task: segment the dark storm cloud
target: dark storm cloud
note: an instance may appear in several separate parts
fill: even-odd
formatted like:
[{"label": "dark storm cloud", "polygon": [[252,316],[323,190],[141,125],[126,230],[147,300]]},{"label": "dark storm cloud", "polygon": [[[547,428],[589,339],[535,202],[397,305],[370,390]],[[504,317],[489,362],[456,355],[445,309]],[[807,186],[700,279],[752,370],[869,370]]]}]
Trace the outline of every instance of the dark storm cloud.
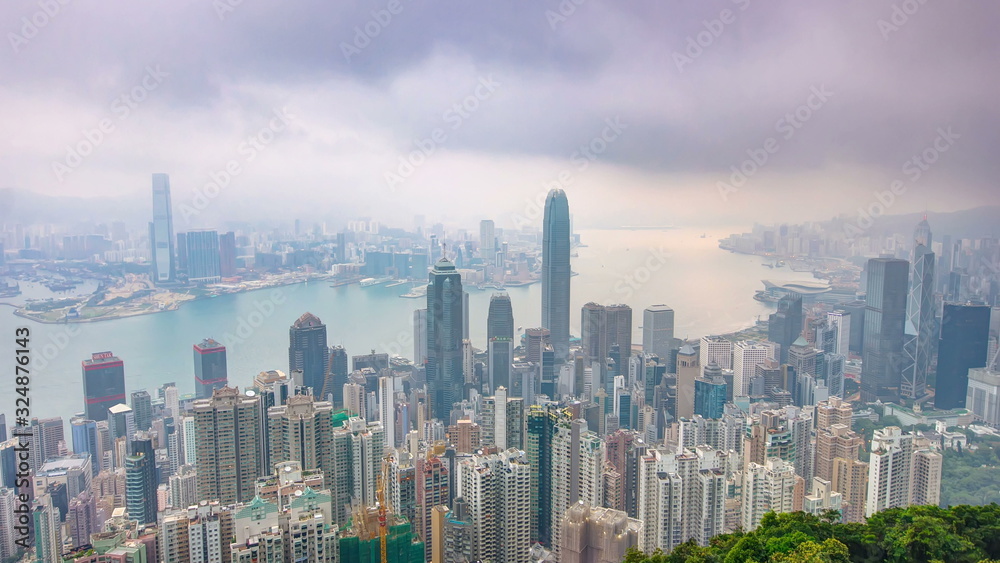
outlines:
[{"label": "dark storm cloud", "polygon": [[[275,182],[277,169],[300,169],[293,181],[306,189],[321,178],[375,189],[394,161],[439,127],[449,133],[434,159],[463,158],[504,163],[568,162],[572,154],[600,134],[607,119],[619,118],[628,129],[600,154],[600,164],[615,167],[632,182],[645,175],[635,193],[645,193],[673,175],[708,192],[753,150],[773,136],[781,145],[757,179],[759,193],[783,193],[778,176],[814,174],[829,183],[831,170],[850,169],[858,193],[870,193],[934,140],[938,127],[951,127],[961,136],[954,150],[936,166],[937,179],[977,202],[990,197],[999,166],[992,153],[998,142],[997,73],[991,72],[1000,50],[995,30],[1000,5],[990,2],[953,3],[931,0],[816,3],[715,0],[704,2],[605,2],[582,0],[470,3],[448,2],[265,2],[246,0],[68,3],[7,1],[0,8],[9,45],[0,56],[4,93],[13,122],[24,123],[24,111],[38,111],[37,127],[53,131],[6,142],[0,163],[12,172],[0,184],[57,193],[47,165],[80,130],[106,113],[110,99],[134,86],[148,65],[159,65],[171,75],[89,164],[72,178],[74,191],[99,193],[160,161],[172,170],[191,165],[189,184],[197,184],[222,159],[205,154],[227,152],[273,108],[291,99],[302,105],[302,130],[286,135],[287,148],[270,148],[273,168],[240,179],[247,184]],[[447,112],[489,77],[500,85],[457,128],[447,129]],[[354,163],[325,170],[296,160],[307,158]],[[814,103],[797,123],[787,137],[788,116]],[[122,176],[88,176],[98,165],[122,171]],[[39,97],[66,106],[49,112],[32,101]],[[21,18],[45,22],[28,38]],[[39,19],[38,12],[55,3],[59,13]],[[816,104],[816,90],[833,93]],[[512,170],[509,184],[526,182]]]}]

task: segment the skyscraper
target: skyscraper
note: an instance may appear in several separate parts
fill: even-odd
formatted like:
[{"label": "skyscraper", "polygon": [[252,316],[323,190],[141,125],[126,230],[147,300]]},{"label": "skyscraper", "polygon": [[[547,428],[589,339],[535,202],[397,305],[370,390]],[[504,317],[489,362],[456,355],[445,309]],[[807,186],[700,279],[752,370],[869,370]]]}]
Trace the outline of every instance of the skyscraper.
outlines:
[{"label": "skyscraper", "polygon": [[988,339],[991,308],[984,305],[968,305],[945,303],[943,311],[940,336],[934,406],[939,409],[966,408],[969,369],[985,367],[988,348]]},{"label": "skyscraper", "polygon": [[863,359],[861,382],[861,399],[866,402],[898,400],[902,369],[905,364],[903,351],[908,285],[909,263],[905,260],[881,257],[868,260],[867,267],[868,274],[866,299]]},{"label": "skyscraper", "polygon": [[908,432],[903,432],[897,427],[891,426],[884,429],[876,430],[872,438],[865,515],[869,516],[889,508],[904,507],[914,504],[938,504],[940,495],[942,454],[916,444],[916,436]]},{"label": "skyscraper", "polygon": [[[733,395],[737,397],[749,396],[750,388],[750,380],[756,373],[756,366],[764,362],[772,353],[771,347],[754,341],[740,341],[735,343],[733,350]],[[782,352],[787,353],[787,348],[782,345]]]},{"label": "skyscraper", "polygon": [[571,422],[560,422],[555,425],[552,441],[550,489],[551,545],[554,551],[559,552],[562,538],[562,519],[568,509],[579,501],[592,506],[600,506],[603,500],[603,466],[605,455],[604,443],[595,432],[588,430],[586,421],[578,419]]},{"label": "skyscraper", "polygon": [[131,406],[134,413],[134,421],[136,430],[143,431],[148,431],[152,427],[153,417],[151,397],[146,390],[142,389],[131,393]]},{"label": "skyscraper", "polygon": [[236,240],[234,232],[230,231],[219,236],[220,274],[223,278],[236,276]]},{"label": "skyscraper", "polygon": [[607,361],[614,346],[618,345],[619,357],[614,359],[618,362],[614,376],[627,371],[627,360],[631,353],[632,337],[632,309],[627,305],[619,304],[606,306],[591,302],[583,305],[581,317],[581,340],[584,353],[590,360],[598,362],[602,370],[600,379],[601,387],[610,393],[609,380],[610,375],[607,370]]},{"label": "skyscraper", "polygon": [[510,388],[510,373],[513,360],[514,336],[514,322],[510,297],[505,293],[498,293],[491,297],[488,314],[487,329],[489,372],[489,392],[494,393],[499,386]]},{"label": "skyscraper", "polygon": [[327,346],[327,335],[326,326],[314,314],[306,312],[291,325],[289,332],[289,373],[300,369],[303,373],[303,385],[312,388],[314,394],[322,393],[329,360],[329,352]]},{"label": "skyscraper", "polygon": [[342,408],[344,404],[343,387],[348,381],[349,370],[348,369],[348,358],[344,346],[334,346],[329,349],[330,354],[329,359],[328,376],[328,380],[324,386],[321,399],[327,399],[328,395],[332,396],[332,402],[335,408]]},{"label": "skyscraper", "polygon": [[226,386],[228,382],[227,371],[227,355],[225,346],[210,338],[208,338],[193,346],[194,369],[195,375],[195,392],[197,399],[210,398],[213,391]]},{"label": "skyscraper", "polygon": [[197,230],[187,232],[186,238],[187,270],[188,281],[192,283],[208,284],[221,282],[220,246],[218,232],[213,230]]},{"label": "skyscraper", "polygon": [[[935,344],[934,280],[935,256],[927,247],[918,242],[913,253],[912,269],[908,299],[904,349],[906,361],[902,372],[900,392],[901,396],[910,399],[922,398],[926,392],[926,382],[931,353]],[[925,238],[930,238],[928,233]]]},{"label": "skyscraper", "polygon": [[123,361],[109,352],[92,353],[92,358],[82,362],[83,390],[85,405],[85,415],[87,419],[98,421],[107,420],[109,408],[125,401],[125,378]]},{"label": "skyscraper", "polygon": [[453,403],[462,400],[464,386],[462,341],[463,337],[464,301],[461,277],[450,260],[443,258],[435,264],[430,274],[427,295],[427,353],[426,376],[431,416],[446,423],[450,421],[450,413]]},{"label": "skyscraper", "polygon": [[661,361],[666,362],[670,355],[671,348],[675,346],[674,341],[674,311],[666,305],[661,304],[648,307],[643,312],[643,352],[656,355]]},{"label": "skyscraper", "polygon": [[218,500],[225,504],[250,500],[254,495],[256,478],[264,473],[261,464],[261,426],[259,398],[244,395],[235,388],[225,387],[214,391],[212,398],[195,400],[192,410],[195,424],[198,498],[206,500]]},{"label": "skyscraper", "polygon": [[[267,414],[269,421],[268,427],[269,435],[268,445],[270,449],[269,459],[274,464],[295,460],[301,464],[302,469],[309,470],[319,469],[327,476],[332,490],[336,483],[332,478],[336,473],[333,432],[332,406],[329,402],[316,400],[310,395],[296,395],[289,398],[285,405],[271,407]],[[269,472],[273,468],[265,468]]]},{"label": "skyscraper", "polygon": [[777,311],[769,316],[768,340],[776,343],[780,346],[778,359],[781,364],[787,363],[789,347],[799,338],[803,329],[802,297],[797,294],[789,294],[780,298],[777,307]]},{"label": "skyscraper", "polygon": [[494,264],[496,251],[495,225],[493,220],[482,220],[480,223],[480,255],[487,266]]},{"label": "skyscraper", "polygon": [[551,333],[551,340],[557,360],[562,361],[568,356],[569,348],[570,301],[571,271],[570,259],[571,247],[571,234],[568,202],[565,192],[561,189],[552,189],[547,196],[544,210],[543,227],[542,271],[542,327],[549,329]]},{"label": "skyscraper", "polygon": [[155,455],[151,438],[146,433],[138,433],[131,443],[132,455],[125,457],[126,499],[126,507],[130,520],[138,522],[140,526],[149,525],[156,523],[157,505],[156,499],[157,475],[155,463]]},{"label": "skyscraper", "polygon": [[530,504],[531,470],[523,451],[510,449],[493,455],[475,456],[465,459],[459,463],[462,497],[467,505],[471,524],[472,561],[518,562],[527,560],[530,543]]},{"label": "skyscraper", "polygon": [[172,220],[172,209],[169,180],[169,175],[161,173],[157,173],[152,175],[152,196],[153,220],[150,224],[150,234],[151,254],[154,271],[154,281],[158,283],[171,282],[175,280],[175,265],[174,236]]}]

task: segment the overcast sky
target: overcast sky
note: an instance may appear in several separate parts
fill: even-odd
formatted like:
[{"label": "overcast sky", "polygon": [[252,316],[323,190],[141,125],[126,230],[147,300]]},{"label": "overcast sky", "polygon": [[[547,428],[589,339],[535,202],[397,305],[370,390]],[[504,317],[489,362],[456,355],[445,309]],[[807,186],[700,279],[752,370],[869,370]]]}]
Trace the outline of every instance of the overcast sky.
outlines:
[{"label": "overcast sky", "polygon": [[[1000,138],[998,2],[884,1],[813,2],[742,0],[615,2],[583,0],[503,2],[180,0],[115,1],[5,0],[0,6],[5,43],[0,50],[0,118],[7,133],[0,140],[0,185],[50,195],[148,197],[151,172],[170,173],[178,230],[235,219],[371,216],[400,223],[421,212],[430,220],[468,221],[491,216],[502,226],[537,221],[536,200],[557,183],[566,189],[577,224],[736,224],[756,221],[821,219],[867,207],[899,178],[890,213],[954,210],[997,202]],[[228,167],[236,172],[222,190],[205,186]],[[733,183],[731,166],[753,171],[740,187]],[[906,166],[908,158],[926,153],[934,164]],[[768,157],[762,166],[743,162],[752,155]]]}]

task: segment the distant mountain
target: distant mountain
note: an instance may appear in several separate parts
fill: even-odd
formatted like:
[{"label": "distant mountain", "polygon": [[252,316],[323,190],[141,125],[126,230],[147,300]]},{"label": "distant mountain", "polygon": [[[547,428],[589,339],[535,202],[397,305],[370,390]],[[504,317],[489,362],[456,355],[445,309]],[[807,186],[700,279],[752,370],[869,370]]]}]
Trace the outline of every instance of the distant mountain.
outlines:
[{"label": "distant mountain", "polygon": [[[942,235],[949,235],[953,238],[978,238],[990,236],[1000,236],[1000,205],[995,206],[986,206],[946,213],[927,212],[926,216],[935,240],[940,241]],[[888,215],[876,218],[868,232],[874,234],[911,233],[915,227],[924,217],[925,213],[909,213],[911,214]],[[843,215],[824,224],[830,225],[847,221],[857,225],[858,217],[854,215]]]},{"label": "distant mountain", "polygon": [[49,196],[12,188],[0,188],[0,223],[10,224],[23,223],[47,223],[60,224],[103,223],[124,220],[130,228],[137,228],[148,221],[151,213],[151,201],[137,196],[132,196],[120,198],[98,197]]}]

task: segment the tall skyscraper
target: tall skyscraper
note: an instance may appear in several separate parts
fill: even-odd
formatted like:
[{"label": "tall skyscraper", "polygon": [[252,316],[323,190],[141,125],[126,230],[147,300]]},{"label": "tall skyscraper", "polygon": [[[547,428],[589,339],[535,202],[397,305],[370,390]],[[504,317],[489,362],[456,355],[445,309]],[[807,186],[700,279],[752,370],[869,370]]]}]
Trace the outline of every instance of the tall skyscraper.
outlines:
[{"label": "tall skyscraper", "polygon": [[175,267],[174,236],[172,218],[172,209],[169,178],[167,174],[157,173],[152,175],[152,198],[153,220],[150,224],[150,234],[151,254],[154,271],[154,282],[159,283],[172,282],[175,278]]},{"label": "tall skyscraper", "polygon": [[291,325],[289,332],[289,373],[299,370],[303,371],[303,385],[312,388],[314,394],[322,394],[329,361],[329,351],[327,345],[327,334],[326,327],[319,318],[307,311]]},{"label": "tall skyscraper", "polygon": [[428,457],[418,457],[415,464],[416,468],[415,476],[416,482],[415,486],[417,514],[415,528],[418,534],[425,539],[426,558],[430,558],[432,548],[431,541],[427,541],[432,537],[432,512],[434,506],[450,504],[451,496],[448,465],[438,456],[428,453]]},{"label": "tall skyscraper", "polygon": [[905,260],[885,257],[870,259],[867,264],[868,273],[866,299],[863,360],[861,382],[861,399],[866,402],[898,400],[902,371],[905,361],[903,347],[905,335],[906,311],[908,288],[909,263]]},{"label": "tall skyscraper", "polygon": [[828,325],[834,328],[836,337],[833,352],[835,354],[844,356],[845,358],[849,357],[850,351],[852,317],[850,313],[845,311],[832,311],[827,314]]},{"label": "tall skyscraper", "polygon": [[[296,395],[289,398],[285,405],[271,407],[268,411],[269,457],[272,465],[290,461],[298,461],[304,470],[322,470],[325,476],[330,476],[328,483],[334,488],[335,482],[332,478],[338,469],[335,463],[334,440],[334,428],[331,403],[324,401],[317,401],[310,395]],[[269,474],[273,468],[266,468]]]},{"label": "tall skyscraper", "polygon": [[[581,340],[584,353],[592,362],[597,362],[601,365],[600,386],[610,393],[610,376],[627,373],[627,360],[631,353],[632,337],[632,309],[627,305],[619,304],[606,306],[591,302],[583,305],[581,317]],[[607,368],[612,349],[617,344],[620,356],[616,358],[617,364],[614,374],[609,374]]]},{"label": "tall skyscraper", "polygon": [[[934,286],[935,256],[928,247],[918,242],[913,253],[912,269],[908,299],[904,349],[906,363],[903,368],[900,391],[902,398],[917,399],[926,395],[926,381],[932,351],[936,343],[935,327]],[[929,231],[925,238],[929,238]]]},{"label": "tall skyscraper", "polygon": [[236,263],[236,240],[234,231],[229,231],[219,236],[220,274],[224,278],[235,276],[237,268]]},{"label": "tall skyscraper", "polygon": [[787,363],[789,349],[802,333],[803,325],[802,296],[796,294],[791,294],[781,297],[777,305],[777,311],[769,316],[768,339],[780,346],[778,359],[781,364]]},{"label": "tall skyscraper", "polygon": [[565,192],[561,189],[553,189],[548,193],[544,209],[542,263],[542,327],[549,329],[556,358],[560,362],[568,356],[569,346],[571,266],[570,262],[571,244],[571,233],[568,201]]},{"label": "tall skyscraper", "polygon": [[733,368],[733,342],[720,336],[703,336],[700,342],[699,351],[700,357],[699,364],[704,367],[714,363],[721,369],[728,370]]},{"label": "tall skyscraper", "polygon": [[125,401],[125,378],[123,361],[109,352],[92,353],[92,358],[82,362],[83,392],[85,403],[85,417],[91,420],[98,421],[107,420],[109,408]]},{"label": "tall skyscraper", "polygon": [[211,338],[208,338],[193,346],[193,350],[195,381],[195,392],[197,399],[210,398],[214,390],[224,387],[228,384],[226,347]]},{"label": "tall skyscraper", "polygon": [[435,264],[430,274],[427,295],[427,353],[426,376],[431,416],[446,423],[450,421],[450,413],[454,402],[462,400],[464,384],[462,343],[463,337],[464,301],[461,277],[450,260],[443,258]]},{"label": "tall skyscraper", "polygon": [[144,433],[138,433],[132,441],[130,448],[133,453],[125,458],[126,502],[126,507],[130,520],[137,522],[141,526],[155,524],[157,512],[156,490],[158,481],[155,463],[155,454],[151,438]]},{"label": "tall skyscraper", "polygon": [[595,432],[588,430],[586,421],[579,419],[567,423],[563,422],[556,424],[552,439],[551,467],[552,472],[550,485],[551,499],[549,511],[551,518],[552,533],[551,546],[556,553],[560,552],[562,537],[562,519],[568,509],[577,503],[582,502],[591,506],[600,506],[603,501],[603,466],[605,455],[604,443]]},{"label": "tall skyscraper", "polygon": [[511,365],[513,361],[514,337],[514,322],[510,297],[505,293],[499,293],[491,296],[487,322],[489,393],[494,393],[499,386],[510,388]]},{"label": "tall skyscraper", "polygon": [[326,400],[328,396],[332,396],[332,402],[335,408],[342,408],[344,404],[343,387],[348,381],[349,370],[348,369],[348,357],[343,346],[334,346],[329,349],[330,354],[329,358],[328,377],[323,389],[321,399]]},{"label": "tall skyscraper", "polygon": [[220,246],[218,232],[214,230],[198,230],[186,232],[187,273],[189,282],[203,284],[217,283],[221,281]]},{"label": "tall skyscraper", "polygon": [[143,431],[147,431],[151,429],[153,420],[152,403],[150,395],[146,390],[142,389],[131,393],[131,406],[134,413],[134,421],[136,430]]},{"label": "tall skyscraper", "polygon": [[675,347],[674,338],[674,311],[666,305],[661,304],[648,307],[643,312],[643,352],[656,355],[660,360],[666,362],[669,358],[671,348]]},{"label": "tall skyscraper", "polygon": [[946,303],[943,310],[939,346],[934,406],[939,409],[965,408],[970,369],[985,367],[988,348],[989,327],[991,308],[984,305],[967,305]]},{"label": "tall skyscraper", "polygon": [[196,466],[199,499],[218,500],[225,504],[247,501],[254,497],[256,478],[263,474],[260,434],[261,428],[259,397],[243,395],[237,388],[225,387],[214,391],[212,398],[195,400],[192,410],[195,423],[196,449]]},{"label": "tall skyscraper", "polygon": [[488,266],[494,264],[496,251],[495,225],[493,220],[482,220],[480,223],[480,256]]},{"label": "tall skyscraper", "polygon": [[[756,366],[765,362],[772,352],[772,348],[764,344],[753,341],[738,341],[733,348],[733,392],[734,396],[741,397],[749,396],[750,390],[750,381],[756,372]],[[786,351],[783,345],[781,350]]]}]

